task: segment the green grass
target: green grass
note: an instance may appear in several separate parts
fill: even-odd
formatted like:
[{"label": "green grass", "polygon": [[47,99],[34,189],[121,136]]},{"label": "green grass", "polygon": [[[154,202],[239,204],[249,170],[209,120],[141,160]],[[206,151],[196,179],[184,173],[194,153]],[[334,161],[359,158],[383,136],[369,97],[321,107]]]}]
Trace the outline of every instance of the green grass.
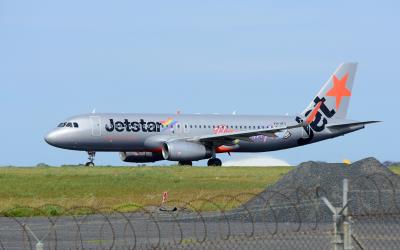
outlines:
[{"label": "green grass", "polygon": [[[47,215],[56,215],[66,213],[65,209],[78,206],[96,208],[108,207],[126,211],[135,210],[138,206],[159,205],[164,191],[168,191],[170,200],[190,201],[204,198],[209,199],[218,195],[218,198],[213,200],[220,206],[226,205],[227,196],[245,193],[251,193],[255,194],[263,190],[266,186],[274,183],[283,175],[292,169],[291,167],[275,167],[265,168],[243,167],[218,168],[182,167],[97,167],[93,168],[77,167],[41,167],[37,168],[0,168],[0,211],[7,211],[8,214],[17,216],[28,215],[40,215],[43,211]],[[212,210],[214,205],[208,204],[204,206],[204,201],[199,207],[204,210]],[[244,201],[252,197],[250,195],[241,195],[235,202]],[[85,208],[79,208],[82,213],[89,213],[91,209]],[[229,204],[230,208],[239,204]]]},{"label": "green grass", "polygon": [[400,175],[400,166],[394,166],[390,167],[390,169],[391,170],[395,173],[399,175]]}]

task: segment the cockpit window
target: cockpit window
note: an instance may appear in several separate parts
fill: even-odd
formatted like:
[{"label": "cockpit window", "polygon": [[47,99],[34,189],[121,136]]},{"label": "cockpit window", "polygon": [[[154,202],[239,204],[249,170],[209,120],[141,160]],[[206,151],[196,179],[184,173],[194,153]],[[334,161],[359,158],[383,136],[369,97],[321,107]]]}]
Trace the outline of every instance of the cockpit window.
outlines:
[{"label": "cockpit window", "polygon": [[79,128],[79,124],[76,122],[65,122],[61,123],[57,126],[61,128],[64,127],[75,128]]}]

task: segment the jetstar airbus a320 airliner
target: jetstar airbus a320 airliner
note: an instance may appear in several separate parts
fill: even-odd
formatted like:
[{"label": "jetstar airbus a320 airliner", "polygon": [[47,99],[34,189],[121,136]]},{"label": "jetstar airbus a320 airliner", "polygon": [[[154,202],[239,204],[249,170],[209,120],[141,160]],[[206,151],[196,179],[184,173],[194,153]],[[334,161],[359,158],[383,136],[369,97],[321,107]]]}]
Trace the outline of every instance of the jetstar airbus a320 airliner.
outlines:
[{"label": "jetstar airbus a320 airliner", "polygon": [[229,115],[139,114],[110,113],[78,115],[65,120],[55,129],[46,135],[45,141],[53,146],[66,149],[85,151],[90,155],[86,166],[94,166],[94,160],[95,152],[120,152],[121,159],[126,162],[153,162],[163,160],[178,161],[180,165],[192,165],[192,161],[208,159],[208,166],[221,166],[223,162],[215,156],[220,153],[243,152],[264,152],[292,148],[336,137],[364,128],[365,125],[377,121],[354,121],[346,118],[357,66],[357,63],[346,63],[340,65],[303,112],[296,116],[275,116]]}]

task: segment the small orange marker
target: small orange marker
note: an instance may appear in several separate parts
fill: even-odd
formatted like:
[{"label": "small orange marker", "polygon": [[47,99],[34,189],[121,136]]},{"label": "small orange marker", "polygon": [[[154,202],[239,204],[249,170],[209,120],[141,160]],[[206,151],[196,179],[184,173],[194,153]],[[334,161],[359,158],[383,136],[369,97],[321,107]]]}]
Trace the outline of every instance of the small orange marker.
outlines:
[{"label": "small orange marker", "polygon": [[162,201],[162,205],[163,205],[167,202],[168,198],[168,192],[163,192]]}]

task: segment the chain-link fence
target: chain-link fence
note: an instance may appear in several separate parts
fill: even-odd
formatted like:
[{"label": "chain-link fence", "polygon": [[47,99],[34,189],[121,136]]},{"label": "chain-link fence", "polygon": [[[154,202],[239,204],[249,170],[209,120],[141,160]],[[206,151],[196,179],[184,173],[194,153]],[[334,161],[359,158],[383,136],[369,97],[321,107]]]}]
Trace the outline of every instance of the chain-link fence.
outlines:
[{"label": "chain-link fence", "polygon": [[[233,196],[227,195],[189,201],[170,200],[165,207],[160,208],[160,204],[140,206],[136,204],[130,204],[116,208],[73,207],[69,208],[51,204],[40,207],[17,207],[1,212],[0,221],[0,249],[400,249],[400,190],[391,177],[380,175],[370,175],[350,180],[348,187],[344,186],[339,192],[334,194],[323,190],[320,186],[305,190],[297,187],[281,190],[269,190],[260,194],[243,193]],[[327,207],[326,200],[331,206]]]}]

